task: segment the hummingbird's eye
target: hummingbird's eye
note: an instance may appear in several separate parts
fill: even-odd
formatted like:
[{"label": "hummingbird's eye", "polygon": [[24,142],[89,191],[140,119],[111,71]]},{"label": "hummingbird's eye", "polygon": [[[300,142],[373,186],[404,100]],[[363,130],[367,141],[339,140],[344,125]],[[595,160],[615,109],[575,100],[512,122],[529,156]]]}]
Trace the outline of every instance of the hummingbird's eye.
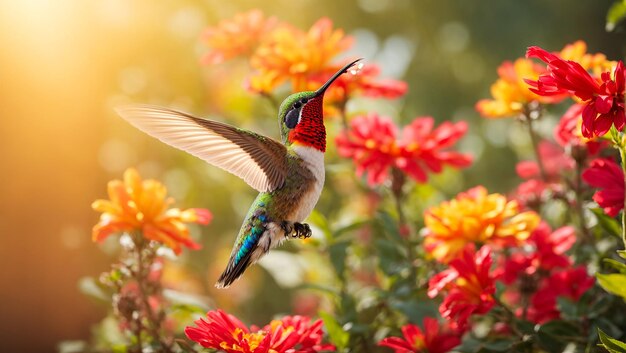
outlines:
[{"label": "hummingbird's eye", "polygon": [[298,123],[300,110],[298,109],[290,109],[292,110],[288,111],[284,119],[284,120],[285,125],[290,129],[294,129],[297,124]]},{"label": "hummingbird's eye", "polygon": [[298,102],[294,103],[293,108],[298,109],[301,107],[302,103],[300,101],[296,101]]}]

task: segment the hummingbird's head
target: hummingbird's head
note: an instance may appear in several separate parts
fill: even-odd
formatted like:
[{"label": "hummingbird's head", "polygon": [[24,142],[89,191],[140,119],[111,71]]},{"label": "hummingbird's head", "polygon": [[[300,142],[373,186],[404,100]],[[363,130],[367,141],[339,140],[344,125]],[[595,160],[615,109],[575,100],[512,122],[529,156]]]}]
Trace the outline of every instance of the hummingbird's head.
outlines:
[{"label": "hummingbird's head", "polygon": [[326,134],[323,122],[323,97],[326,90],[335,80],[362,59],[358,59],[346,65],[338,71],[325,83],[317,91],[308,91],[295,93],[287,97],[282,103],[279,110],[279,122],[281,130],[281,136],[283,143],[287,145],[298,144],[315,148],[325,153],[326,141]]}]

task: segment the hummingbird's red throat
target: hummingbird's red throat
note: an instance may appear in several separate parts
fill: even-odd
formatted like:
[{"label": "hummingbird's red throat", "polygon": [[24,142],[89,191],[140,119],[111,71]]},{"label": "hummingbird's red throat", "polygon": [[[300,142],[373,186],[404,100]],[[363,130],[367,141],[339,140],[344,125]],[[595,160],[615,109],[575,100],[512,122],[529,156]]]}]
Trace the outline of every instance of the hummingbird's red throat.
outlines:
[{"label": "hummingbird's red throat", "polygon": [[313,147],[322,152],[325,152],[326,144],[326,134],[323,119],[323,94],[312,99],[302,107],[300,120],[296,127],[289,132],[288,139],[293,144],[298,144],[306,146]]}]

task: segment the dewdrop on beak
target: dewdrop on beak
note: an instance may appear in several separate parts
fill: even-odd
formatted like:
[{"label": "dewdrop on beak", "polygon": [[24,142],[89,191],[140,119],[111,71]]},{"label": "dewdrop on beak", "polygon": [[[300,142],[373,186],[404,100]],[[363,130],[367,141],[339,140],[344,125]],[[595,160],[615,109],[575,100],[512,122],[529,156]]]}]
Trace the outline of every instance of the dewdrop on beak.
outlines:
[{"label": "dewdrop on beak", "polygon": [[350,70],[349,68],[349,73],[353,75],[356,75],[360,73],[364,65],[363,63],[359,63],[353,67]]}]

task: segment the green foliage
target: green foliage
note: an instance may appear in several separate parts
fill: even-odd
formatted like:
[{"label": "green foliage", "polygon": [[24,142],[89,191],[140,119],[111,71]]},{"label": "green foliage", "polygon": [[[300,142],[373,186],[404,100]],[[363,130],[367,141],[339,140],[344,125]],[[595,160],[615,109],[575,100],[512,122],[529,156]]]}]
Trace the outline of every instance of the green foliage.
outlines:
[{"label": "green foliage", "polygon": [[323,321],[331,342],[336,346],[339,352],[340,352],[347,348],[349,342],[350,336],[349,332],[343,328],[331,314],[321,311],[319,314]]},{"label": "green foliage", "polygon": [[626,343],[620,341],[613,338],[609,336],[600,329],[598,329],[598,332],[601,343],[598,345],[603,347],[611,353],[626,353]]},{"label": "green foliage", "polygon": [[591,208],[591,210],[596,217],[599,223],[603,230],[604,230],[609,234],[621,239],[621,226],[615,218],[609,216],[600,208]]},{"label": "green foliage", "polygon": [[598,273],[596,276],[600,285],[608,292],[626,299],[626,274],[605,274]]},{"label": "green foliage", "polygon": [[626,0],[617,0],[612,4],[607,13],[606,20],[606,27],[607,31],[613,31],[619,23],[623,21],[626,17]]}]

